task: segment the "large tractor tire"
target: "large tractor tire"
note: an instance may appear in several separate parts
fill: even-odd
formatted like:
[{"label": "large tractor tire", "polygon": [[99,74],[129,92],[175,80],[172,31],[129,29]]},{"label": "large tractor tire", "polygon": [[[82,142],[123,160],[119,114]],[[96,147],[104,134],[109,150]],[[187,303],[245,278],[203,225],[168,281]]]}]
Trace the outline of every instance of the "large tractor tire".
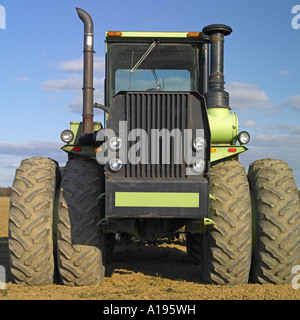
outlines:
[{"label": "large tractor tire", "polygon": [[20,283],[34,285],[45,285],[53,283],[54,277],[53,232],[53,215],[56,187],[59,182],[59,169],[56,162],[48,158],[34,157],[34,158],[23,160],[16,172],[12,190],[9,214],[9,248],[10,268],[13,279],[16,283]]},{"label": "large tractor tire", "polygon": [[196,259],[201,262],[203,278],[205,282],[216,284],[229,285],[243,284],[248,282],[250,270],[251,262],[252,232],[251,221],[251,200],[248,181],[244,167],[237,161],[224,161],[213,166],[210,172],[210,193],[212,196],[210,203],[210,218],[216,223],[208,227],[206,232],[202,233],[202,242],[201,259]]},{"label": "large tractor tire", "polygon": [[58,249],[58,267],[61,280],[65,285],[74,286],[81,286],[96,285],[101,283],[103,279],[105,271],[105,235],[101,234],[101,229],[97,224],[103,217],[104,210],[103,205],[103,201],[97,199],[104,191],[104,177],[103,170],[97,162],[89,159],[81,158],[75,158],[67,162],[61,184],[61,189],[58,207],[57,245]]},{"label": "large tractor tire", "polygon": [[280,284],[291,283],[293,275],[291,270],[294,266],[299,264],[300,258],[300,213],[298,193],[296,184],[293,177],[293,172],[284,161],[271,159],[265,159],[256,161],[250,165],[248,176],[253,200],[254,228],[254,244],[253,259],[251,271],[251,280],[260,283],[267,283]]}]

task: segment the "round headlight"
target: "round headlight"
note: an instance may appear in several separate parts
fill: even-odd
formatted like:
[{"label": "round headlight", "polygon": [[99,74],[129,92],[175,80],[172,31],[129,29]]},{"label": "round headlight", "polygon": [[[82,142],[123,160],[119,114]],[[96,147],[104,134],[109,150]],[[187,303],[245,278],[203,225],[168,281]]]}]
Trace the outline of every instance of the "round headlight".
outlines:
[{"label": "round headlight", "polygon": [[196,137],[193,142],[193,146],[195,150],[199,151],[203,149],[204,149],[204,148],[206,144],[205,139],[202,137]]},{"label": "round headlight", "polygon": [[205,167],[205,163],[203,159],[199,159],[197,160],[193,163],[193,167],[194,171],[198,173],[199,174],[203,172]]},{"label": "round headlight", "polygon": [[72,131],[70,130],[65,130],[61,133],[61,137],[62,141],[68,144],[72,141],[73,141],[74,137],[74,135]]},{"label": "round headlight", "polygon": [[116,150],[120,148],[122,144],[122,139],[119,137],[112,137],[109,142],[109,145],[111,149]]},{"label": "round headlight", "polygon": [[122,166],[122,161],[120,159],[116,158],[112,159],[109,162],[109,167],[111,171],[116,172],[120,170]]},{"label": "round headlight", "polygon": [[238,138],[239,143],[242,145],[247,144],[250,140],[250,135],[249,133],[245,131],[241,131],[238,135],[237,140]]}]

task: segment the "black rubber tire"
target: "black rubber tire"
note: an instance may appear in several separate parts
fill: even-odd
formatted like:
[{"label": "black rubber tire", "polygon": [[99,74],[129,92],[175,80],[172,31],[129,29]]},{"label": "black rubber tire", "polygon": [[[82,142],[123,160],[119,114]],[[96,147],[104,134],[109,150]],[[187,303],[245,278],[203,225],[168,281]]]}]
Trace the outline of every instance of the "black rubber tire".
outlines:
[{"label": "black rubber tire", "polygon": [[205,282],[216,284],[229,285],[244,284],[248,282],[251,263],[252,231],[251,222],[251,201],[248,181],[244,167],[237,161],[227,161],[216,164],[212,167],[210,173],[210,193],[216,199],[210,201],[210,217],[215,223],[215,225],[209,226],[202,236],[201,264],[202,268],[202,275]]},{"label": "black rubber tire", "polygon": [[105,271],[105,235],[102,234],[101,229],[97,224],[103,216],[103,206],[98,198],[104,191],[104,176],[102,167],[95,161],[83,158],[75,158],[67,162],[62,179],[58,208],[58,220],[57,247],[58,267],[61,280],[63,284],[71,286],[81,286],[96,285],[101,283],[103,279]]},{"label": "black rubber tire", "polygon": [[48,158],[34,157],[34,158],[23,160],[16,172],[12,190],[9,213],[9,252],[10,268],[14,282],[33,285],[45,285],[53,283],[54,273],[53,240],[52,235],[53,215],[53,211],[56,187],[59,179],[59,169],[56,162]]},{"label": "black rubber tire", "polygon": [[254,241],[255,245],[253,253],[253,259],[251,271],[251,281],[261,283],[286,284],[291,283],[293,276],[291,271],[294,266],[299,264],[300,258],[300,213],[298,193],[292,170],[288,166],[284,161],[272,159],[264,159],[256,161],[250,165],[248,175],[253,200],[254,224]]}]

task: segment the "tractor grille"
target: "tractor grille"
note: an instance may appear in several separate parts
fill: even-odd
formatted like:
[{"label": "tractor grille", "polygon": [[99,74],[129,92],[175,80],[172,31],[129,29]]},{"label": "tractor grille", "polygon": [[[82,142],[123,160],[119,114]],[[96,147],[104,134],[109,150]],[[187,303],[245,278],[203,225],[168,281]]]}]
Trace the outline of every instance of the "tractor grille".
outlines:
[{"label": "tractor grille", "polygon": [[[184,129],[188,129],[189,109],[189,93],[153,92],[128,92],[126,95],[126,104],[125,119],[127,123],[128,134],[132,129],[142,129],[147,133],[148,141],[147,163],[132,164],[128,162],[125,166],[125,178],[185,178],[185,164],[183,154],[183,137]],[[174,129],[179,129],[182,134],[182,149],[176,152],[181,152],[180,158],[182,159],[182,163],[178,164],[174,164],[174,146],[171,138],[170,156],[168,165],[163,163],[162,155],[164,146],[160,138],[159,143],[159,155],[155,165],[151,159],[151,150],[156,140],[152,142],[151,135],[151,129],[166,129],[170,132]],[[128,142],[128,149],[137,142]]]}]

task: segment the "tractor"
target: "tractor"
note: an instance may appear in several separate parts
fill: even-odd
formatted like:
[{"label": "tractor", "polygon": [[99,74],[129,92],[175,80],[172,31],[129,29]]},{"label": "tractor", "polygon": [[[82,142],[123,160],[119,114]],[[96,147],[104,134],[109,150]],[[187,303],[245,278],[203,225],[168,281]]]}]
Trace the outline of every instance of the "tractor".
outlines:
[{"label": "tractor", "polygon": [[[230,108],[229,95],[224,86],[224,40],[232,31],[231,27],[221,24],[208,25],[200,32],[148,32],[110,31],[106,33],[105,104],[94,103],[93,82],[94,27],[92,19],[86,11],[76,8],[77,12],[84,25],[83,114],[82,122],[70,122],[70,130],[64,130],[61,135],[64,145],[62,149],[69,155],[66,165],[62,170],[56,161],[49,158],[35,157],[22,161],[16,173],[11,196],[9,219],[9,256],[11,273],[15,282],[36,285],[52,284],[58,275],[61,283],[71,286],[99,285],[104,278],[106,265],[111,261],[117,235],[126,235],[149,241],[183,233],[186,237],[187,256],[199,269],[199,281],[212,284],[233,285],[251,282],[282,284],[292,282],[292,267],[300,263],[300,218],[298,194],[292,171],[284,161],[268,158],[251,163],[248,173],[237,158],[249,149],[245,146],[251,138],[248,132],[239,130],[237,115]],[[94,122],[94,108],[103,109],[104,122]]]}]

